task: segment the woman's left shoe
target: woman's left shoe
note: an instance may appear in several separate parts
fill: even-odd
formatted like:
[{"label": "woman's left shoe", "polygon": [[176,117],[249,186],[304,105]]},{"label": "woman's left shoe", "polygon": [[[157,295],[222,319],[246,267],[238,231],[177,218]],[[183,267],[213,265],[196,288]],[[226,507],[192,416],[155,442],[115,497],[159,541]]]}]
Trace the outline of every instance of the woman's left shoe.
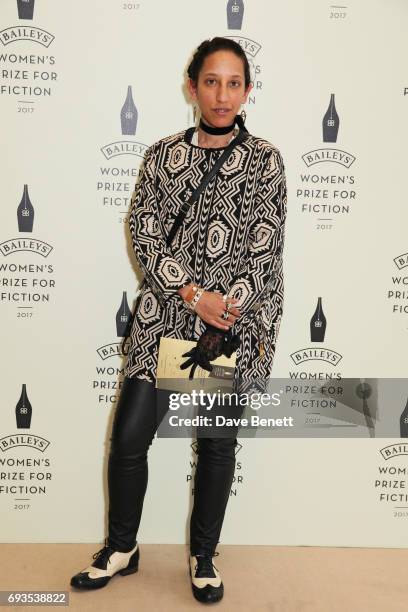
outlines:
[{"label": "woman's left shoe", "polygon": [[214,603],[221,600],[224,593],[224,589],[220,573],[217,568],[213,565],[212,558],[220,553],[215,553],[214,555],[208,554],[199,554],[195,556],[190,556],[190,560],[189,569],[193,593],[195,598],[202,603]]}]

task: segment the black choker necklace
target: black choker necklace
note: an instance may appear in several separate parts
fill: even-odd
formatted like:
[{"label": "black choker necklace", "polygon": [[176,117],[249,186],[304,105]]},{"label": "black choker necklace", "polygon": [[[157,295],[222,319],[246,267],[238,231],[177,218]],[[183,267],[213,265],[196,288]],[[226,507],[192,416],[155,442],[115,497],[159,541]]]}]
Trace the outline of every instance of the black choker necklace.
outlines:
[{"label": "black choker necklace", "polygon": [[234,119],[234,121],[231,125],[224,127],[220,127],[218,128],[212,127],[206,124],[200,118],[199,127],[204,131],[212,135],[224,135],[232,131],[235,125],[236,121]]}]

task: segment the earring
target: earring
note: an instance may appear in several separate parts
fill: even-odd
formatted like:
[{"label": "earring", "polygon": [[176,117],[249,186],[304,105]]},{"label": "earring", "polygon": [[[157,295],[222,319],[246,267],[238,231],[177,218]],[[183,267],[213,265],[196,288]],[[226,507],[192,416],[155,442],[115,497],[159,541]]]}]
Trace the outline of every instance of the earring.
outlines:
[{"label": "earring", "polygon": [[193,107],[193,120],[195,126],[196,123],[197,109],[195,104]]},{"label": "earring", "polygon": [[240,114],[242,118],[244,125],[245,123],[246,117],[246,113],[244,109],[243,109]]}]

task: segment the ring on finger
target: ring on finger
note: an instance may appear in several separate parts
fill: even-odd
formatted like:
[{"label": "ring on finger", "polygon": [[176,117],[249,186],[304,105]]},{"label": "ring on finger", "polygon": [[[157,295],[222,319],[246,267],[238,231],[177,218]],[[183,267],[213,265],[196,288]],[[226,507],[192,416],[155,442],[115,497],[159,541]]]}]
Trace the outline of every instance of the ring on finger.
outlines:
[{"label": "ring on finger", "polygon": [[223,319],[226,320],[229,318],[229,314],[230,314],[228,310],[225,310],[222,316]]}]

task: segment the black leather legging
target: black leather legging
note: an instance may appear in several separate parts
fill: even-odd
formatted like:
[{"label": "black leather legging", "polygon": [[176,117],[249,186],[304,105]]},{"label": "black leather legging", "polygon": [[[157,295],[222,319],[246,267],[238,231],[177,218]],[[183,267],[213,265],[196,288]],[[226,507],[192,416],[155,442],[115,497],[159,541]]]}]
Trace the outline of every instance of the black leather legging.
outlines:
[{"label": "black leather legging", "polygon": [[[153,383],[135,378],[125,378],[117,405],[113,423],[108,469],[109,505],[109,530],[108,543],[118,551],[126,552],[134,548],[141,518],[144,499],[148,481],[148,471],[147,454],[157,429],[167,410],[166,391],[157,390]],[[223,438],[197,437],[197,451],[198,457],[194,485],[194,501],[190,524],[190,554],[214,553],[219,539],[235,470],[235,447],[237,443],[235,430],[230,429],[227,437]],[[160,405],[166,408],[157,410],[156,394],[160,394]]]}]

